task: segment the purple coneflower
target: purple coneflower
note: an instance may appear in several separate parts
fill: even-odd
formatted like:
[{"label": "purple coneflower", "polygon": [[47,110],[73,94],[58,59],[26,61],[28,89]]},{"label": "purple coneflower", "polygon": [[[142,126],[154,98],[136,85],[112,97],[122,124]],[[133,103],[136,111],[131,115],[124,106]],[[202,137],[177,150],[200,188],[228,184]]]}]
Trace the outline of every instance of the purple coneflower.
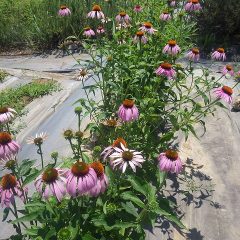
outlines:
[{"label": "purple coneflower", "polygon": [[146,38],[148,37],[144,36],[144,32],[142,31],[138,31],[135,36],[133,40],[134,43],[136,43],[140,42],[144,44],[146,44],[148,39]]},{"label": "purple coneflower", "polygon": [[172,0],[170,0],[169,3],[169,4],[171,7],[175,7],[176,5],[176,1]]},{"label": "purple coneflower", "polygon": [[164,64],[163,62],[155,72],[158,75],[166,76],[168,78],[172,78],[174,77],[176,73],[174,69],[173,70],[172,65],[166,62]]},{"label": "purple coneflower", "polygon": [[65,5],[61,5],[59,10],[58,13],[59,16],[67,16],[71,15],[71,12],[69,8]]},{"label": "purple coneflower", "polygon": [[153,28],[151,23],[149,22],[144,22],[146,23],[142,23],[144,24],[138,29],[144,32],[146,32],[150,34],[154,34],[157,30]]},{"label": "purple coneflower", "polygon": [[60,202],[65,195],[66,194],[65,183],[66,185],[66,180],[63,175],[64,175],[65,171],[61,169],[53,168],[47,168],[43,173],[43,174],[38,177],[37,178],[35,182],[35,186],[38,192],[46,199],[47,199],[51,196],[55,196],[58,200]]},{"label": "purple coneflower", "polygon": [[86,70],[88,69],[79,69],[79,70],[75,77],[73,78],[75,78],[79,81],[85,81],[92,75]]},{"label": "purple coneflower", "polygon": [[230,103],[228,104],[232,103],[232,98],[233,90],[232,88],[227,86],[222,86],[224,87],[220,87],[216,89],[213,91],[216,97],[220,99],[222,99],[228,103]]},{"label": "purple coneflower", "polygon": [[136,11],[137,13],[142,11],[144,9],[139,5],[135,5],[134,9],[135,13]]},{"label": "purple coneflower", "polygon": [[188,52],[186,56],[188,57],[189,61],[195,61],[195,62],[199,61],[200,56],[199,51],[199,49],[197,48],[193,48],[192,50]]},{"label": "purple coneflower", "polygon": [[105,162],[105,159],[111,155],[114,151],[114,149],[115,147],[120,148],[121,148],[121,144],[126,147],[127,147],[127,143],[126,142],[123,138],[120,137],[116,139],[113,143],[113,144],[105,148],[103,152],[102,151],[101,156]]},{"label": "purple coneflower", "polygon": [[141,152],[138,152],[134,150],[130,150],[126,148],[125,147],[124,145],[120,143],[121,144],[121,148],[119,148],[115,147],[115,152],[109,156],[113,159],[112,162],[113,169],[117,168],[116,167],[122,171],[123,174],[126,170],[127,166],[130,166],[135,173],[136,171],[136,167],[142,167],[141,163],[142,164],[145,160],[144,160]]},{"label": "purple coneflower", "polygon": [[101,26],[99,26],[96,31],[98,34],[102,34],[106,32],[105,31],[103,27]]},{"label": "purple coneflower", "polygon": [[83,36],[84,34],[86,37],[90,37],[95,36],[95,32],[89,27],[88,27],[84,28]]},{"label": "purple coneflower", "polygon": [[16,116],[13,116],[17,113],[14,109],[5,107],[0,107],[0,124],[4,124],[9,122]]},{"label": "purple coneflower", "polygon": [[175,40],[171,40],[167,42],[169,43],[164,47],[163,52],[163,53],[171,55],[177,55],[181,50],[179,46],[177,44]]},{"label": "purple coneflower", "polygon": [[168,11],[164,11],[160,16],[160,19],[163,21],[167,21],[171,19],[171,16]]},{"label": "purple coneflower", "polygon": [[129,15],[124,12],[120,12],[116,17],[116,21],[120,24],[127,23],[125,24],[129,24],[130,20],[130,19]]},{"label": "purple coneflower", "polygon": [[66,176],[67,176],[67,180],[66,189],[70,196],[74,197],[85,194],[88,192],[96,185],[97,181],[97,176],[93,168],[91,167],[87,164],[83,162],[77,162],[72,165],[71,169],[67,171]]},{"label": "purple coneflower", "polygon": [[94,197],[97,197],[100,193],[104,193],[105,192],[108,185],[108,179],[105,173],[104,172],[104,168],[102,164],[98,161],[91,163],[91,166],[94,170],[97,176],[97,182],[95,186],[89,191],[89,194]]},{"label": "purple coneflower", "polygon": [[11,174],[7,174],[3,176],[0,183],[0,199],[1,205],[2,207],[7,206],[5,207],[10,207],[10,203],[11,205],[14,201],[14,196],[17,196],[24,200],[24,194],[20,187],[20,185],[16,178],[16,177]]},{"label": "purple coneflower", "polygon": [[185,10],[188,11],[198,11],[202,9],[201,4],[200,6],[199,0],[189,0],[187,4],[185,6]]},{"label": "purple coneflower", "polygon": [[134,100],[126,99],[125,99],[122,104],[119,108],[118,113],[118,117],[124,122],[128,122],[132,121],[137,120],[139,116],[139,112],[138,109],[134,103]]},{"label": "purple coneflower", "polygon": [[226,56],[224,48],[218,48],[217,50],[213,52],[211,56],[213,60],[221,60],[225,61],[226,60]]},{"label": "purple coneflower", "polygon": [[182,170],[182,163],[180,158],[179,157],[177,152],[173,150],[168,150],[165,152],[160,154],[158,158],[158,165],[161,171],[163,171],[175,173],[179,174]]},{"label": "purple coneflower", "polygon": [[232,76],[234,76],[234,71],[232,66],[231,65],[228,65],[224,66],[224,67],[222,71],[222,73],[225,77],[225,75],[230,74]]},{"label": "purple coneflower", "polygon": [[101,7],[98,5],[94,5],[92,9],[92,11],[87,14],[87,17],[90,18],[95,19],[93,18],[100,19],[104,19],[105,16],[104,15],[102,11],[101,12]]},{"label": "purple coneflower", "polygon": [[14,141],[9,133],[5,132],[0,132],[0,158],[4,158],[10,155],[14,155],[17,154],[20,148],[20,145]]}]

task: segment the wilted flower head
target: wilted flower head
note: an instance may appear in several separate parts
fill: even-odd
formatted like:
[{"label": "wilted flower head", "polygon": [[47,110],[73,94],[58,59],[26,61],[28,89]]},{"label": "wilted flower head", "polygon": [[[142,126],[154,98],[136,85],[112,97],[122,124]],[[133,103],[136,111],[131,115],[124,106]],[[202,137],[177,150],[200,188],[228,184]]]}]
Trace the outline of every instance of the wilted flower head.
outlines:
[{"label": "wilted flower head", "polygon": [[187,58],[188,56],[189,61],[195,61],[195,62],[199,61],[200,56],[199,51],[199,49],[197,48],[193,48],[192,50],[187,53]]},{"label": "wilted flower head", "polygon": [[76,76],[76,79],[79,81],[84,81],[88,79],[91,75],[86,69],[80,69]]},{"label": "wilted flower head", "polygon": [[166,62],[164,64],[163,62],[155,72],[157,75],[166,76],[168,78],[172,78],[174,77],[176,73],[174,69],[173,70],[172,65]]},{"label": "wilted flower head", "polygon": [[224,76],[228,74],[231,76],[234,76],[234,71],[232,66],[231,65],[228,65],[224,66],[224,67],[222,71],[222,73]]},{"label": "wilted flower head", "polygon": [[4,124],[9,122],[16,116],[13,116],[17,113],[14,109],[5,107],[0,107],[0,124]]},{"label": "wilted flower head", "polygon": [[213,52],[211,56],[213,60],[221,60],[225,61],[226,60],[226,56],[224,48],[218,48],[217,50]]},{"label": "wilted flower head", "polygon": [[44,141],[48,138],[48,136],[46,132],[41,132],[43,133],[37,134],[36,133],[35,137],[32,136],[27,138],[26,142],[28,143],[26,144],[34,144],[38,146],[38,145],[42,145]]},{"label": "wilted flower head", "polygon": [[15,161],[16,157],[14,155],[10,155],[3,158],[0,158],[0,166],[2,169],[6,169],[11,170],[15,168],[16,164],[16,159]]},{"label": "wilted flower head", "polygon": [[98,27],[96,32],[99,34],[101,34],[105,33],[105,31],[103,27],[101,26]]},{"label": "wilted flower head", "polygon": [[146,44],[148,39],[146,38],[148,37],[144,36],[144,32],[142,31],[138,31],[135,36],[133,40],[134,43],[136,43],[140,42],[144,44]]},{"label": "wilted flower head", "polygon": [[89,27],[88,27],[84,28],[84,30],[83,35],[87,37],[90,37],[95,36],[95,32]]},{"label": "wilted flower head", "polygon": [[150,22],[146,22],[141,25],[143,26],[138,29],[145,32],[146,32],[150,34],[154,34],[157,30],[153,28],[151,23]]},{"label": "wilted flower head", "polygon": [[134,103],[134,100],[126,99],[125,99],[122,104],[119,108],[118,112],[118,116],[123,122],[127,122],[137,120],[139,116],[139,112],[138,109]]},{"label": "wilted flower head", "polygon": [[59,16],[67,16],[71,15],[71,12],[69,8],[65,5],[61,5],[59,10],[58,13]]},{"label": "wilted flower head", "polygon": [[120,169],[123,173],[125,172],[128,166],[130,166],[135,173],[136,171],[136,167],[142,167],[141,163],[142,164],[145,160],[143,158],[142,153],[134,150],[130,150],[126,148],[123,144],[119,143],[121,144],[121,148],[119,148],[115,147],[115,152],[109,156],[114,160],[111,161],[113,169],[117,168]]},{"label": "wilted flower head", "polygon": [[163,53],[171,55],[177,55],[181,50],[179,46],[178,46],[176,41],[175,40],[171,40],[167,42],[169,43],[164,47],[163,52]]},{"label": "wilted flower head", "polygon": [[135,13],[136,11],[137,13],[142,11],[144,9],[139,5],[135,5],[134,9]]},{"label": "wilted flower head", "polygon": [[119,23],[124,23],[129,24],[130,20],[131,20],[128,14],[125,13],[127,12],[123,12],[123,11],[119,13],[116,17],[116,21]]},{"label": "wilted flower head", "polygon": [[71,140],[74,136],[74,132],[70,129],[68,129],[64,131],[63,135],[66,140]]},{"label": "wilted flower head", "polygon": [[214,90],[213,92],[217,98],[222,99],[228,103],[230,103],[228,104],[232,103],[232,98],[233,90],[232,88],[227,86],[222,86],[224,87],[220,87]]},{"label": "wilted flower head", "polygon": [[101,7],[98,5],[94,5],[92,9],[92,11],[87,14],[87,17],[90,18],[95,19],[93,18],[99,19],[103,19],[105,17],[102,11],[101,12]]},{"label": "wilted flower head", "polygon": [[171,19],[171,16],[168,11],[164,11],[160,16],[160,19],[163,21],[167,21]]},{"label": "wilted flower head", "polygon": [[110,118],[109,119],[105,119],[103,122],[102,120],[102,124],[107,127],[113,128],[118,127],[122,125],[122,123],[120,119]]},{"label": "wilted flower head", "polygon": [[182,163],[180,158],[179,157],[177,152],[173,150],[167,150],[167,151],[160,154],[158,158],[158,165],[161,171],[163,171],[175,173],[179,174],[182,170]]},{"label": "wilted flower head", "polygon": [[0,158],[6,158],[8,156],[17,154],[20,149],[20,145],[12,139],[11,135],[7,132],[0,132]]},{"label": "wilted flower head", "polygon": [[201,4],[200,6],[199,0],[189,0],[187,4],[185,6],[185,10],[188,11],[198,11],[202,9]]}]

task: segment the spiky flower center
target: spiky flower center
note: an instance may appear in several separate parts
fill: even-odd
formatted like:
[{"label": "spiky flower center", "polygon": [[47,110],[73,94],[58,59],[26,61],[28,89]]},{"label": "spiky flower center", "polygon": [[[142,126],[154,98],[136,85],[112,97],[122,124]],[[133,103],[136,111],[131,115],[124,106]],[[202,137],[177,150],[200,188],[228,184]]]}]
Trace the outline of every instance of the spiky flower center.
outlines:
[{"label": "spiky flower center", "polygon": [[174,40],[170,40],[169,42],[168,40],[168,44],[171,48],[172,47],[176,46],[176,41]]},{"label": "spiky flower center", "polygon": [[162,62],[161,67],[166,70],[171,70],[172,66],[171,64],[167,63],[163,63]]},{"label": "spiky flower center", "polygon": [[3,189],[4,190],[8,190],[12,188],[16,187],[17,183],[16,177],[10,174],[6,174],[6,175],[2,177],[1,184],[1,185]]},{"label": "spiky flower center", "polygon": [[8,108],[7,107],[3,107],[1,108],[0,109],[0,114],[3,114],[8,112]]},{"label": "spiky flower center", "polygon": [[141,6],[140,5],[136,5],[135,8],[136,9],[141,9]]},{"label": "spiky flower center", "polygon": [[94,170],[96,173],[98,178],[102,176],[104,173],[104,169],[103,164],[98,161],[94,162],[91,164],[91,166]]},{"label": "spiky flower center", "polygon": [[94,11],[101,11],[101,7],[98,5],[94,5],[92,9]]},{"label": "spiky flower center", "polygon": [[178,157],[178,153],[176,151],[172,150],[167,150],[165,153],[167,158],[173,161],[175,161]]},{"label": "spiky flower center", "polygon": [[33,140],[35,145],[39,145],[43,144],[43,138],[41,137],[36,137],[38,138],[34,138],[34,140]]},{"label": "spiky flower center", "polygon": [[10,160],[6,162],[5,167],[8,169],[13,169],[16,164],[16,161],[14,160]]},{"label": "spiky flower center", "polygon": [[102,31],[103,29],[102,25],[101,27],[100,25],[98,28],[99,31]]},{"label": "spiky flower center", "polygon": [[[87,75],[87,71],[84,69],[82,69],[79,73],[79,75],[84,77],[85,76]],[[87,29],[90,30],[90,29],[91,28]],[[86,29],[86,28],[85,27],[85,29]]]},{"label": "spiky flower center", "polygon": [[65,5],[61,5],[60,8],[62,10],[66,9],[68,7]]},{"label": "spiky flower center", "polygon": [[133,158],[133,153],[129,151],[125,151],[122,153],[122,157],[124,161],[131,161]]},{"label": "spiky flower center", "polygon": [[144,32],[140,31],[139,31],[135,34],[140,38],[144,36]]},{"label": "spiky flower center", "polygon": [[232,71],[233,69],[231,65],[226,65],[226,69],[229,71]]},{"label": "spiky flower center", "polygon": [[197,48],[193,48],[192,51],[192,53],[197,54],[195,55],[199,54],[199,49]]},{"label": "spiky flower center", "polygon": [[225,52],[224,48],[219,48],[216,50],[220,53],[224,53]]},{"label": "spiky flower center", "polygon": [[121,137],[117,138],[113,143],[112,146],[115,147],[121,148],[121,144],[119,143],[122,143],[126,148],[127,144],[126,141],[122,138]]},{"label": "spiky flower center", "polygon": [[113,127],[117,126],[117,121],[113,119],[108,119],[106,122],[107,126]]},{"label": "spiky flower center", "polygon": [[84,135],[83,132],[79,131],[75,132],[75,137],[81,139],[83,136]]},{"label": "spiky flower center", "polygon": [[169,12],[167,11],[163,11],[163,14],[169,14]]},{"label": "spiky flower center", "polygon": [[85,27],[84,30],[87,31],[91,30],[91,28],[89,27]]},{"label": "spiky flower center", "polygon": [[65,130],[63,134],[66,139],[70,139],[73,138],[73,134],[74,135],[72,130],[70,129],[66,129],[68,130]]},{"label": "spiky flower center", "polygon": [[190,1],[194,4],[198,4],[199,2],[199,0],[192,0]]},{"label": "spiky flower center", "polygon": [[232,88],[227,86],[223,86],[222,89],[222,91],[230,96],[233,94],[233,89]]},{"label": "spiky flower center", "polygon": [[134,100],[129,99],[125,99],[123,102],[123,106],[127,108],[132,108],[134,105]]},{"label": "spiky flower center", "polygon": [[6,132],[0,132],[0,143],[1,145],[5,145],[11,142],[12,140],[12,138],[10,134]]},{"label": "spiky flower center", "polygon": [[73,165],[71,169],[71,171],[73,175],[78,177],[82,176],[86,176],[84,175],[88,174],[89,170],[89,166],[86,163],[82,162],[77,162],[74,164]]},{"label": "spiky flower center", "polygon": [[145,28],[149,28],[148,29],[152,28],[152,24],[149,22],[145,22],[144,24]]},{"label": "spiky flower center", "polygon": [[119,14],[122,18],[126,16],[126,13],[124,12],[120,12]]},{"label": "spiky flower center", "polygon": [[43,183],[44,182],[49,184],[50,183],[51,183],[55,182],[58,177],[58,171],[54,168],[50,168],[46,170],[45,170],[42,176]]}]

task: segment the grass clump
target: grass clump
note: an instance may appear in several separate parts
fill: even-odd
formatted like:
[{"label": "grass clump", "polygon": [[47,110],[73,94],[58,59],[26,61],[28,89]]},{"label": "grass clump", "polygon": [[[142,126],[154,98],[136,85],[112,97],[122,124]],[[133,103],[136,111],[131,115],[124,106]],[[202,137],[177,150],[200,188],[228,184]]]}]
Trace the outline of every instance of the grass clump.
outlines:
[{"label": "grass clump", "polygon": [[4,80],[8,75],[8,73],[6,71],[2,70],[0,70],[0,82],[2,83]]}]

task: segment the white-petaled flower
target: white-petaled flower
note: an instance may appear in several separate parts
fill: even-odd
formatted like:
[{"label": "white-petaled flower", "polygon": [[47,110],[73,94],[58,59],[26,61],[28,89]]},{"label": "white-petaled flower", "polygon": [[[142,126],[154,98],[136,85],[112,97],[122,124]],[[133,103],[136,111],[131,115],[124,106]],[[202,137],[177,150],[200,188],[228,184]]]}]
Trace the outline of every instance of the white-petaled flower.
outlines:
[{"label": "white-petaled flower", "polygon": [[142,167],[141,163],[142,164],[145,161],[142,155],[142,153],[134,150],[130,150],[127,148],[121,143],[121,148],[117,148],[117,147],[114,148],[115,152],[114,153],[110,155],[111,163],[113,169],[117,168],[121,170],[123,174],[126,170],[128,165],[131,167],[134,172],[136,172],[136,167]]},{"label": "white-petaled flower", "polygon": [[77,74],[76,79],[79,81],[84,81],[88,79],[91,75],[86,69],[80,69],[78,73]]},{"label": "white-petaled flower", "polygon": [[16,113],[17,113],[14,109],[5,107],[0,107],[0,124],[4,124],[9,122],[10,121],[14,118]]},{"label": "white-petaled flower", "polygon": [[34,136],[36,137],[32,136],[27,138],[26,140],[27,144],[31,144],[40,145],[46,140],[48,136],[46,132],[43,132],[39,134],[38,133]]}]

